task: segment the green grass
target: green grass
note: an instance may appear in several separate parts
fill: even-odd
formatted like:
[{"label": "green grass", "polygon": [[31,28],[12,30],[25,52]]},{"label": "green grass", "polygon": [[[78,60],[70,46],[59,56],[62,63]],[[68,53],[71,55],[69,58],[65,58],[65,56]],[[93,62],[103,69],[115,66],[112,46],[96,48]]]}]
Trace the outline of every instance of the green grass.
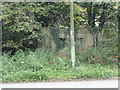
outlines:
[{"label": "green grass", "polygon": [[[71,61],[68,59],[64,57],[60,57],[57,54],[50,51],[46,51],[41,49],[37,49],[37,50],[33,52],[29,50],[25,52],[21,51],[16,52],[16,54],[11,57],[10,57],[9,53],[3,53],[2,60],[2,82],[28,82],[33,81],[50,80],[54,80],[52,79],[61,80],[66,80],[82,78],[87,79],[93,78],[98,79],[102,79],[100,78],[106,79],[110,77],[117,77],[118,75],[118,65],[115,63],[103,64],[105,65],[98,63],[100,62],[92,63],[87,62],[88,57],[83,60],[86,60],[86,62],[80,61],[77,55],[77,58],[76,56],[77,61],[77,65],[74,70],[71,67]],[[84,55],[80,56],[83,57],[84,57]]]},{"label": "green grass", "polygon": [[107,66],[103,66],[99,64],[93,65],[95,64],[90,64],[90,65],[82,63],[81,62],[80,66],[76,67],[73,71],[73,69],[64,70],[60,70],[56,71],[57,70],[53,71],[51,69],[51,72],[47,71],[49,72],[43,72],[46,73],[50,78],[57,79],[67,80],[71,79],[82,78],[86,79],[91,78],[101,79],[100,78],[106,79],[112,77],[116,77],[118,74],[117,67],[118,66],[114,65],[110,67],[109,65]]}]

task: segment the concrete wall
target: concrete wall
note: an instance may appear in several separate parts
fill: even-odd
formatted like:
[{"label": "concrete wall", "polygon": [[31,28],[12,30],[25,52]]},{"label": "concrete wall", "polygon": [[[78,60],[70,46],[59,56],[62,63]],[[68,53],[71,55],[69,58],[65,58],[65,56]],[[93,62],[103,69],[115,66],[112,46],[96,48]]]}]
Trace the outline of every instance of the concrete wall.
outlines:
[{"label": "concrete wall", "polygon": [[[64,49],[66,47],[70,46],[70,35],[69,31],[71,31],[67,28],[60,28],[62,29],[58,28],[49,28],[43,27],[45,28],[41,28],[41,32],[43,36],[41,39],[41,43],[40,45],[41,47],[45,47],[47,49],[52,49],[54,51],[58,51]],[[75,47],[76,51],[80,51],[93,46],[93,39],[94,39],[92,35],[88,30],[87,28],[75,28]],[[100,41],[101,37],[100,34],[99,34],[98,38]]]}]

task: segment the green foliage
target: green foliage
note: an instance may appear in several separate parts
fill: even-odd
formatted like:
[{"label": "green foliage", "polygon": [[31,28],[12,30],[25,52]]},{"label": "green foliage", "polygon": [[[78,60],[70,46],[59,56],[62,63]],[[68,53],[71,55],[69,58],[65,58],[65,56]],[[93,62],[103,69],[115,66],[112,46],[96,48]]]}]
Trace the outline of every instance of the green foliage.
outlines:
[{"label": "green foliage", "polygon": [[[82,63],[76,63],[78,64],[73,71],[71,68],[71,61],[66,58],[60,57],[57,54],[53,53],[50,51],[49,50],[47,51],[40,49],[36,49],[34,52],[30,50],[24,52],[21,50],[17,51],[11,58],[10,53],[11,52],[7,53],[3,53],[2,60],[2,82],[26,82],[33,81],[50,80],[55,79],[64,80],[68,80],[72,79],[81,78],[87,79],[94,78],[98,79],[102,78],[106,79],[110,77],[115,77],[118,75],[117,66],[115,63],[103,65],[99,63],[92,64],[85,62],[86,63],[80,62]],[[84,56],[85,55],[81,56],[84,57]],[[81,60],[83,59],[81,58],[80,58]],[[91,61],[92,63],[92,60]]]},{"label": "green foliage", "polygon": [[[53,3],[55,2],[33,2],[6,2],[8,3],[3,2],[1,7],[2,7],[2,43],[2,50],[4,51],[8,51],[7,53],[3,53],[2,60],[2,82],[13,82],[30,81],[34,81],[54,79],[60,79],[65,80],[77,78],[82,78],[86,79],[91,78],[102,78],[106,79],[106,78],[118,76],[117,65],[116,66],[118,56],[117,51],[118,53],[118,38],[117,40],[118,35],[117,22],[116,15],[117,11],[114,8],[114,3],[85,3],[75,3],[74,6],[74,16],[75,26],[84,27],[89,27],[96,28],[95,31],[99,28],[96,23],[96,21],[101,23],[99,23],[99,24],[102,36],[102,41],[101,41],[99,46],[87,49],[78,53],[77,51],[76,54],[76,67],[74,70],[70,69],[71,64],[71,60],[69,60],[70,56],[69,47],[62,50],[61,51],[58,55],[49,50],[39,49],[37,47],[39,42],[40,43],[41,42],[40,38],[41,38],[45,35],[49,35],[49,34],[45,32],[41,32],[41,27],[69,27],[70,25],[70,13],[69,3],[63,2]],[[68,56],[69,54],[68,58],[64,57],[63,58],[65,52]],[[11,56],[12,51],[14,55]],[[35,49],[32,52],[31,49]],[[55,37],[53,38],[57,38],[59,37]],[[54,41],[57,42],[59,41]]]},{"label": "green foliage", "polygon": [[[43,33],[37,33],[41,31],[40,28],[41,27],[69,27],[70,25],[70,7],[69,3],[63,2],[36,2],[3,2],[1,8],[2,6],[2,25],[3,29],[2,34],[2,39],[3,51],[8,51],[13,50],[13,52],[15,52],[19,49],[25,50],[25,48],[30,48],[34,49],[37,48],[38,44],[39,41],[40,43],[40,38],[37,37],[43,37]],[[91,23],[94,21],[98,21],[102,22],[104,20],[103,26],[108,24],[104,23],[107,22],[110,24],[106,28],[110,27],[110,31],[109,29],[105,29],[101,32],[103,32],[109,36],[111,37],[110,33],[114,33],[115,28],[117,19],[115,19],[116,17],[116,10],[112,7],[116,4],[114,3],[93,3],[92,2],[91,11],[88,10],[90,3],[74,3],[74,17],[75,26],[78,27],[87,27],[89,26],[89,22]],[[105,16],[101,13],[105,13],[106,16],[104,17],[107,19],[101,18]],[[110,26],[112,26],[113,27],[112,32]],[[92,11],[92,15],[89,15],[90,11],[91,13]],[[103,9],[103,7],[104,6],[107,8]],[[92,18],[95,19],[97,20],[92,20]],[[96,15],[95,16],[95,17],[92,16]],[[96,22],[92,23],[95,24],[95,23]],[[90,18],[91,16],[91,20]],[[111,21],[112,19],[112,23]]]},{"label": "green foliage", "polygon": [[23,2],[25,3],[19,2],[20,3],[12,2],[14,3],[10,2],[8,3],[3,3],[2,13],[3,15],[2,21],[3,27],[2,37],[3,51],[5,50],[8,51],[11,49],[13,50],[13,49],[17,50],[21,48],[28,47],[30,48],[30,45],[34,45],[32,44],[36,42],[35,39],[40,35],[35,32],[40,28],[41,24],[36,21],[35,20],[35,16],[34,14],[38,8],[36,8],[36,4],[34,3],[29,3]]},{"label": "green foliage", "polygon": [[117,51],[118,48],[110,47],[103,47],[105,48],[101,47],[96,47],[98,48],[89,48],[79,53],[76,53],[77,64],[81,64],[79,63],[82,62],[97,63],[105,64],[112,63],[118,63],[117,57],[118,59],[118,52],[117,54],[118,49]]},{"label": "green foliage", "polygon": [[53,27],[60,26],[64,26],[68,25],[69,6],[69,4],[63,3],[51,3],[53,2],[44,3],[40,2],[42,3],[24,2],[9,2],[7,3],[3,3],[2,12],[2,17],[3,15],[2,22],[3,26],[2,37],[3,51],[7,51],[14,50],[14,52],[18,50],[19,49],[31,48],[33,49],[37,48],[38,44],[39,41],[40,43],[40,38],[43,34],[37,32],[40,32],[40,27],[46,27],[50,26]]},{"label": "green foliage", "polygon": [[[14,82],[14,80],[20,81],[18,80],[21,79],[22,81],[26,81],[31,78],[31,80],[47,80],[48,78],[48,76],[43,73],[40,73],[38,72],[43,70],[41,69],[47,68],[45,67],[50,68],[53,70],[60,70],[64,69],[69,68],[69,61],[68,63],[67,59],[58,57],[56,54],[49,52],[51,51],[40,50],[42,49],[38,49],[34,52],[30,51],[23,52],[22,50],[17,51],[14,56],[10,57],[9,54],[10,53],[3,53],[2,62],[3,69],[2,67],[3,81],[5,80],[8,75],[11,77],[8,77],[10,80]],[[15,74],[13,77],[14,72]],[[16,78],[19,77],[18,79]],[[19,74],[20,73],[22,74]]]}]

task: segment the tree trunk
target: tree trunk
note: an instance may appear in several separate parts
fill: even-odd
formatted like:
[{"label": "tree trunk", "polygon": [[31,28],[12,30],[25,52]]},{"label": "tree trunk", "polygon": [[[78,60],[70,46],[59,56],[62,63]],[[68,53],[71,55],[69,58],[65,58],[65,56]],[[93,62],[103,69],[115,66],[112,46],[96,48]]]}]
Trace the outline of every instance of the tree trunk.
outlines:
[{"label": "tree trunk", "polygon": [[91,18],[92,14],[91,16],[92,7],[92,3],[93,2],[89,3],[88,2],[87,7],[88,19],[88,24],[91,25]]},{"label": "tree trunk", "polygon": [[119,56],[118,60],[120,64],[120,1],[118,1],[117,5],[118,3],[117,7],[118,5],[118,55]]}]

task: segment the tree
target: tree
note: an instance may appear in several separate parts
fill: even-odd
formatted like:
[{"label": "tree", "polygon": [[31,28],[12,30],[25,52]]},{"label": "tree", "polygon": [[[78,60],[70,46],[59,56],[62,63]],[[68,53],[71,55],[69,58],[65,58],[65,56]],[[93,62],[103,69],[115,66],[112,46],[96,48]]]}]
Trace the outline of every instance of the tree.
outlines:
[{"label": "tree", "polygon": [[65,26],[69,26],[69,24],[68,22],[70,21],[68,15],[69,17],[69,4],[64,3],[44,2],[9,2],[5,3],[6,2],[2,3],[3,7],[1,11],[2,11],[3,15],[2,21],[3,27],[2,26],[3,31],[2,36],[2,46],[3,44],[2,50],[4,51],[8,51],[12,50],[14,52],[18,50],[19,49],[25,50],[25,48],[33,48],[33,49],[37,48],[38,42],[39,42],[39,38],[37,38],[43,35],[43,34],[36,32],[39,32],[41,27],[52,27]]},{"label": "tree", "polygon": [[118,56],[119,56],[118,60],[120,63],[120,0],[119,0],[117,4],[118,13],[117,18],[118,16]]}]

